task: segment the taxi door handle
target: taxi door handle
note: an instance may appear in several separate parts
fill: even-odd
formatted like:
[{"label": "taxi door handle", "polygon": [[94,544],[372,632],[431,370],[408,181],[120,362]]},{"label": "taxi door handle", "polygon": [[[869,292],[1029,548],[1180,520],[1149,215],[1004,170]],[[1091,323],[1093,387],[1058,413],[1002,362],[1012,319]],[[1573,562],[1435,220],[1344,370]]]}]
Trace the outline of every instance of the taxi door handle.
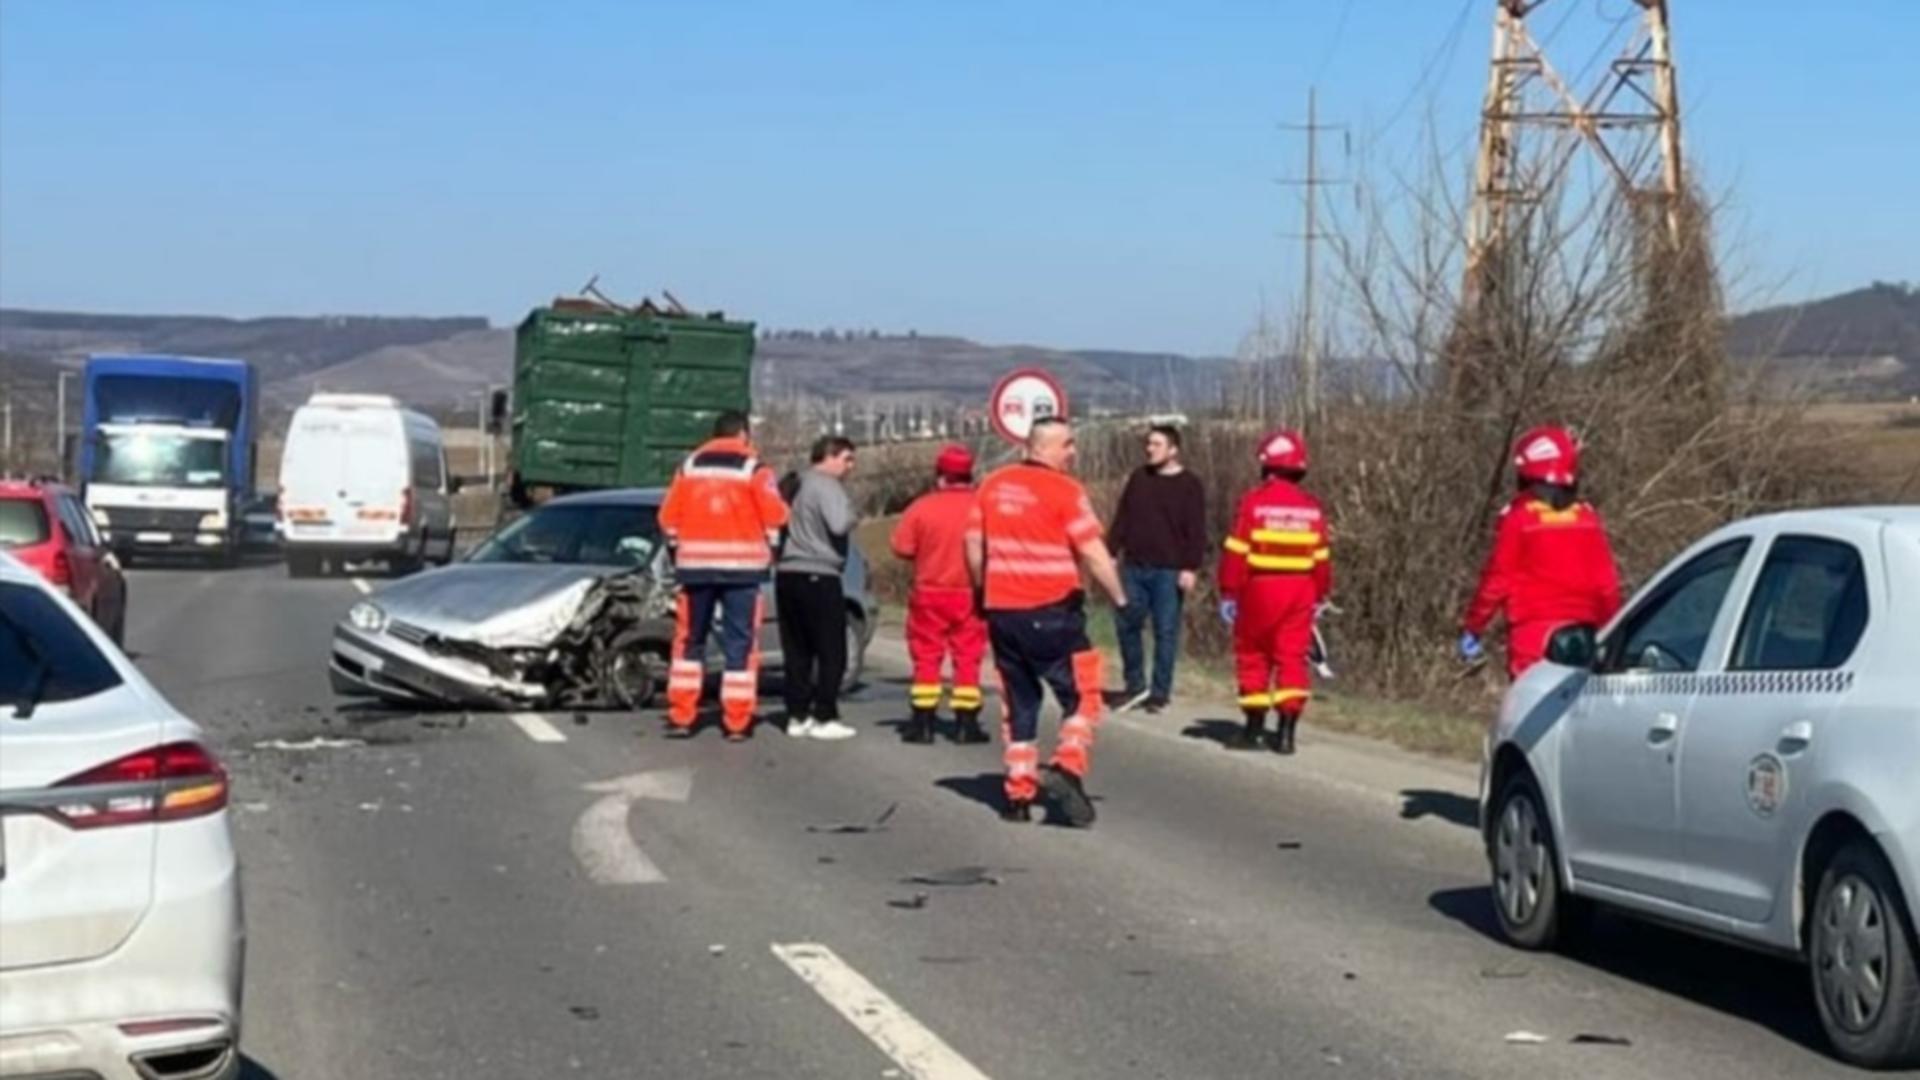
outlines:
[{"label": "taxi door handle", "polygon": [[1802,721],[1793,723],[1782,729],[1777,748],[1778,752],[1787,756],[1797,755],[1809,748],[1813,737],[1813,730],[1810,722]]},{"label": "taxi door handle", "polygon": [[1679,716],[1673,713],[1660,713],[1648,730],[1648,742],[1655,746],[1663,746],[1674,738],[1679,728]]}]

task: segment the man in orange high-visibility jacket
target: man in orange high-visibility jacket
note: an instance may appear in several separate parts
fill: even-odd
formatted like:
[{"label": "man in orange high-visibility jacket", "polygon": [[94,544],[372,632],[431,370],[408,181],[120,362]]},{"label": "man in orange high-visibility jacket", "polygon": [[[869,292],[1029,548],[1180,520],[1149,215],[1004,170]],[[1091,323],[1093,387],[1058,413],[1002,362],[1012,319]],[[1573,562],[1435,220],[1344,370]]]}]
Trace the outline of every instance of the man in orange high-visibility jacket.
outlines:
[{"label": "man in orange high-visibility jacket", "polygon": [[1462,619],[1461,657],[1475,663],[1484,655],[1480,639],[1496,615],[1504,611],[1507,622],[1508,675],[1515,680],[1544,656],[1548,640],[1556,629],[1575,623],[1603,627],[1622,606],[1616,566],[1603,521],[1594,507],[1578,498],[1579,450],[1572,434],[1560,427],[1542,426],[1525,433],[1515,446],[1514,459],[1517,493],[1502,514],[1478,587]]},{"label": "man in orange high-visibility jacket", "polygon": [[[1042,782],[1068,824],[1083,828],[1094,822],[1095,810],[1084,789],[1095,729],[1102,715],[1102,658],[1087,637],[1081,571],[1083,567],[1122,610],[1127,602],[1125,591],[1085,491],[1068,472],[1075,457],[1075,438],[1066,420],[1050,416],[1035,420],[1027,441],[1025,461],[996,471],[981,485],[966,536],[966,556],[972,579],[980,587],[1002,691],[1006,805],[1002,814],[1009,821],[1027,821]],[[1065,713],[1057,746],[1043,777],[1036,739],[1044,686],[1050,687]]]},{"label": "man in orange high-visibility jacket", "polygon": [[1332,572],[1325,514],[1318,500],[1298,486],[1307,469],[1307,446],[1298,432],[1276,431],[1262,442],[1259,453],[1264,482],[1241,500],[1220,569],[1221,615],[1232,625],[1241,706],[1246,727],[1227,743],[1236,750],[1260,746],[1269,709],[1277,714],[1276,729],[1266,744],[1280,754],[1293,754],[1297,724],[1311,695],[1310,660],[1315,614],[1332,589]]},{"label": "man in orange high-visibility jacket", "polygon": [[749,440],[748,419],[743,413],[727,412],[715,420],[712,439],[698,448],[677,471],[659,512],[659,524],[672,551],[679,593],[668,685],[669,737],[686,737],[692,734],[701,694],[708,637],[716,607],[720,610],[725,671],[722,678],[723,727],[729,742],[749,738],[757,700],[762,589],[772,566],[774,549],[789,513],[772,470],[760,461]]},{"label": "man in orange high-visibility jacket", "polygon": [[977,607],[965,556],[965,535],[976,497],[973,484],[974,456],[964,445],[949,445],[940,451],[935,464],[935,488],[912,502],[893,533],[891,545],[894,555],[913,564],[913,583],[907,607],[905,634],[913,669],[908,698],[913,712],[904,736],[909,743],[931,743],[943,690],[942,668],[951,656],[953,682],[951,694],[956,743],[982,743],[989,740],[978,719],[983,703],[980,674],[987,643],[987,626]]}]

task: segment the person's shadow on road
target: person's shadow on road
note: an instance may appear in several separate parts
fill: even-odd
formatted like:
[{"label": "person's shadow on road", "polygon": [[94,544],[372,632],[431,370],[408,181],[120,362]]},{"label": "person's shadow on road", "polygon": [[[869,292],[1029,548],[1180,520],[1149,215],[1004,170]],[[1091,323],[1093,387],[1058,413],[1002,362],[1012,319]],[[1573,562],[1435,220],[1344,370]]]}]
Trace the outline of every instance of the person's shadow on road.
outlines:
[{"label": "person's shadow on road", "polygon": [[1404,820],[1417,820],[1429,817],[1435,817],[1463,828],[1477,829],[1479,825],[1479,806],[1477,800],[1451,792],[1427,789],[1408,789],[1400,792],[1402,803],[1400,817]]},{"label": "person's shadow on road", "polygon": [[1200,719],[1183,729],[1181,735],[1188,738],[1210,741],[1224,746],[1230,738],[1244,729],[1244,722],[1215,719]]},{"label": "person's shadow on road", "polygon": [[936,781],[935,786],[987,807],[997,814],[1002,808],[1004,801],[1004,779],[1001,773],[986,772],[967,776],[944,777]]},{"label": "person's shadow on road", "polygon": [[[1589,928],[1559,953],[1578,964],[1676,996],[1754,1024],[1822,1055],[1831,1053],[1809,997],[1805,968],[1797,963],[1620,916],[1597,912]],[[1435,911],[1498,943],[1506,944],[1499,930],[1490,890],[1484,886],[1444,890],[1430,895],[1429,905]]]}]

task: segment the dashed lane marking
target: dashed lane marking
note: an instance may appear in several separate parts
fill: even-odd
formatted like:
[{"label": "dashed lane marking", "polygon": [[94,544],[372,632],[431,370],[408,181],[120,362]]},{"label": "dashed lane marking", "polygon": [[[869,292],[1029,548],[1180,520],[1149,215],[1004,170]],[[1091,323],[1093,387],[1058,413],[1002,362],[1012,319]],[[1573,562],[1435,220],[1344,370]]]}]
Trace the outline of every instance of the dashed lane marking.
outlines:
[{"label": "dashed lane marking", "polygon": [[922,1080],[987,1080],[985,1075],[826,946],[818,943],[772,944],[773,953],[891,1059],[906,1075]]},{"label": "dashed lane marking", "polygon": [[512,713],[509,718],[528,738],[537,743],[564,743],[568,741],[567,736],[538,713]]},{"label": "dashed lane marking", "polygon": [[350,579],[352,584],[361,594],[366,595],[372,593],[372,587],[368,582],[359,577],[354,577]]}]

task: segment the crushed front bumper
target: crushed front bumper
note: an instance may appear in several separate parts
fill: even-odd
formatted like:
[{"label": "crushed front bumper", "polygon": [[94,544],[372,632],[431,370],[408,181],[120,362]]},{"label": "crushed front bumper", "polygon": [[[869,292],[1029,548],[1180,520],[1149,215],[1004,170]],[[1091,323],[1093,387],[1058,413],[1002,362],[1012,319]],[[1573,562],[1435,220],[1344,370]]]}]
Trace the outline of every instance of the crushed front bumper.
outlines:
[{"label": "crushed front bumper", "polygon": [[403,703],[450,705],[495,709],[537,704],[539,695],[514,693],[479,662],[429,653],[425,649],[383,634],[369,634],[344,624],[335,627],[330,659],[330,681],[335,692],[344,696],[370,696]]}]

